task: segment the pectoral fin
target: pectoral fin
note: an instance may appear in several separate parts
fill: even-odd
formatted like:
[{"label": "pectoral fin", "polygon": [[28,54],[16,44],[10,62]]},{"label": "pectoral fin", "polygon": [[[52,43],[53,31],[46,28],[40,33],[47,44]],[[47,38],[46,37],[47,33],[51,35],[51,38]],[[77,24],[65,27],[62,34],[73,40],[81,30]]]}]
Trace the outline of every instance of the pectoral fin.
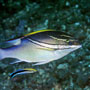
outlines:
[{"label": "pectoral fin", "polygon": [[12,61],[8,64],[14,64],[22,62],[25,62],[17,59],[16,59]]}]

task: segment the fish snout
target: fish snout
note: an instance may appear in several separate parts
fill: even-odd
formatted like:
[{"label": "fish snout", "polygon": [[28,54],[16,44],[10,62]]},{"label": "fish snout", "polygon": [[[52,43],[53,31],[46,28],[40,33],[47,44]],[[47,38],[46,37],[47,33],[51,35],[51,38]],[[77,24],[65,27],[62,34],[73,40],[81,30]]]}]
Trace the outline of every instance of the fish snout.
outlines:
[{"label": "fish snout", "polygon": [[67,43],[70,45],[81,45],[79,41],[77,40],[71,40]]}]

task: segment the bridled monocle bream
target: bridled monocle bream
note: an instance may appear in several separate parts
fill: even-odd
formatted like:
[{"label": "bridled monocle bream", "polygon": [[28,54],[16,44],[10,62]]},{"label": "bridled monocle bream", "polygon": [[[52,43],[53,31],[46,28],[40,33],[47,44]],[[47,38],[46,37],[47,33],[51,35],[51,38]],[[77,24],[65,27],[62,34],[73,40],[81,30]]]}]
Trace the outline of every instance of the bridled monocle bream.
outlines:
[{"label": "bridled monocle bream", "polygon": [[1,48],[0,51],[0,59],[9,58],[15,58],[19,60],[16,61],[12,63],[23,62],[36,63],[35,65],[45,64],[54,60],[60,59],[61,58],[65,56],[75,50],[81,47],[81,46],[78,41],[79,40],[74,39],[72,36],[67,34],[63,32],[47,29],[48,30],[42,30],[30,33],[22,37],[19,37],[19,38],[7,41],[5,42],[12,45],[11,47],[5,48]]}]

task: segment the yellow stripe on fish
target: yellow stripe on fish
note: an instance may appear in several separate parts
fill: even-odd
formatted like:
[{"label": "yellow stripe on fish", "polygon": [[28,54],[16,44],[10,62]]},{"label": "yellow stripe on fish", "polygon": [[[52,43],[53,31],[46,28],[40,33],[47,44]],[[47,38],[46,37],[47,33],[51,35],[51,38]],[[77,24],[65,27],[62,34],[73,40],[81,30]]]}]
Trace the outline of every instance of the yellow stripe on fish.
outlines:
[{"label": "yellow stripe on fish", "polygon": [[55,31],[51,29],[44,29],[46,30],[41,30],[29,33],[30,34],[23,35],[26,36],[27,36],[39,33],[49,31]]},{"label": "yellow stripe on fish", "polygon": [[66,39],[62,39],[54,37],[55,36],[49,36],[52,38],[56,40],[59,40],[66,41]]},{"label": "yellow stripe on fish", "polygon": [[36,69],[30,68],[26,68],[23,70],[34,71],[38,71]]}]

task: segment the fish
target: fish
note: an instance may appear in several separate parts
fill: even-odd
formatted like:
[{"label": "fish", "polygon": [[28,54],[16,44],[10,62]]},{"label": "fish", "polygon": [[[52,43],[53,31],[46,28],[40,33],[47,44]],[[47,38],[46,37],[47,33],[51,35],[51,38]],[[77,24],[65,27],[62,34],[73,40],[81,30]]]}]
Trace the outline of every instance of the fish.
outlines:
[{"label": "fish", "polygon": [[7,44],[11,44],[11,46],[7,48],[0,48],[0,60],[4,59],[5,58],[16,58],[17,60],[13,62],[13,61],[9,64],[13,64],[21,62],[34,63],[36,63],[32,65],[40,65],[48,63],[55,60],[58,60],[72,52],[82,47],[81,46],[81,45],[78,40],[71,35],[67,34],[67,33],[55,30],[49,29],[44,29],[46,30],[41,30],[33,32],[30,33],[20,37],[6,41]]},{"label": "fish", "polygon": [[12,79],[18,75],[23,75],[24,74],[33,73],[37,71],[38,70],[31,68],[26,68],[24,69],[19,69],[11,73],[10,73],[9,77],[10,75],[10,79]]}]

